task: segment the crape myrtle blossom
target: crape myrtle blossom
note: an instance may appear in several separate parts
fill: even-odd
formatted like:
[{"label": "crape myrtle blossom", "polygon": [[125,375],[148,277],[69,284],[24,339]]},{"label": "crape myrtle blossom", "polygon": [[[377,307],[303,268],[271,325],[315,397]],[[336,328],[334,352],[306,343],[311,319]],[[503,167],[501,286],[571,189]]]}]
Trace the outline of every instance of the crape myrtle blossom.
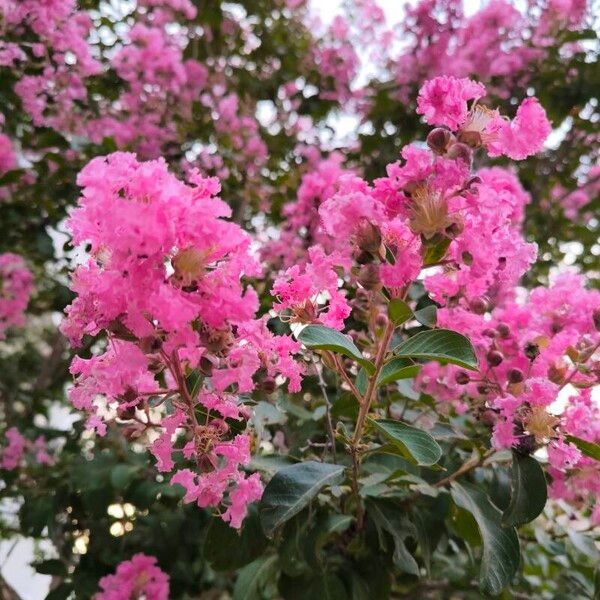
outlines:
[{"label": "crape myrtle blossom", "polygon": [[139,552],[129,560],[121,562],[118,566],[115,573],[101,578],[99,584],[101,591],[94,596],[94,600],[135,600],[141,598],[148,600],[169,600],[169,576],[158,567],[156,558]]},{"label": "crape myrtle blossom", "polygon": [[0,469],[9,470],[13,470],[19,467],[25,458],[31,456],[35,462],[40,465],[52,465],[54,460],[47,451],[45,438],[41,435],[33,442],[30,441],[20,433],[16,427],[11,427],[5,432],[6,444],[0,450]]},{"label": "crape myrtle blossom", "polygon": [[[521,102],[512,121],[506,119],[497,110],[491,109],[477,102],[485,93],[485,87],[468,79],[441,76],[426,82],[419,92],[417,112],[425,117],[426,122],[431,125],[443,125],[456,134],[456,138],[448,133],[446,145],[440,144],[438,151],[442,153],[450,150],[454,140],[474,148],[484,146],[491,157],[505,155],[515,160],[521,160],[539,151],[551,131],[551,127],[544,110],[540,105],[536,98],[527,98]],[[436,132],[440,140],[445,129]],[[473,100],[469,108],[468,100]]]},{"label": "crape myrtle blossom", "polygon": [[[596,443],[600,440],[600,407],[591,397],[591,389],[599,380],[598,360],[600,343],[600,291],[585,289],[583,277],[565,272],[556,278],[549,288],[536,287],[526,299],[518,301],[514,295],[508,294],[498,300],[488,296],[457,306],[438,310],[438,321],[441,326],[451,327],[469,336],[484,368],[479,376],[470,376],[459,368],[430,365],[420,373],[417,385],[442,403],[446,402],[460,412],[470,410],[493,429],[492,443],[497,449],[512,448],[528,454],[543,446],[547,447],[550,474],[552,478],[551,493],[556,497],[567,499],[576,505],[588,503],[598,496],[598,463],[586,457],[566,437],[574,436]],[[561,407],[561,393],[568,384],[576,389],[567,396],[565,405]]]},{"label": "crape myrtle blossom", "polygon": [[33,277],[21,256],[11,253],[0,254],[0,340],[5,337],[6,330],[10,327],[19,327],[25,323],[24,314],[33,290]]},{"label": "crape myrtle blossom", "polygon": [[[260,381],[288,378],[290,390],[299,390],[302,368],[291,358],[300,346],[289,337],[270,334],[264,319],[256,320],[257,296],[253,289],[244,285],[242,278],[258,276],[261,268],[249,252],[250,237],[228,219],[232,210],[218,197],[219,181],[191,171],[187,185],[169,173],[164,160],[138,162],[134,154],[118,153],[92,160],[78,176],[82,195],[68,222],[75,244],[88,243],[89,261],[74,272],[72,286],[77,295],[61,328],[75,346],[86,336],[107,335],[105,348],[88,359],[75,357],[70,368],[76,379],[69,395],[76,408],[89,412],[88,425],[102,435],[107,431],[101,406],[115,407],[118,420],[127,422],[125,432],[131,439],[145,439],[156,458],[159,472],[178,470],[172,481],[186,487],[186,500],[213,507],[227,498],[228,507],[221,517],[239,528],[247,503],[259,499],[262,488],[258,475],[247,477],[241,469],[250,461],[251,438],[244,428],[251,411],[240,403],[239,394],[251,392]],[[194,470],[180,469],[181,461],[193,464]]]}]

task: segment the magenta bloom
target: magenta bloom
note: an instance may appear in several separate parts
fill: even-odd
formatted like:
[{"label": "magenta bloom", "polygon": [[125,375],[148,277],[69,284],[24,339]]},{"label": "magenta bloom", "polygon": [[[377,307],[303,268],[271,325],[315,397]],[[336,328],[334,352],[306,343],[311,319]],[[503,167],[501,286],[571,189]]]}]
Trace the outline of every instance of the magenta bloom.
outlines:
[{"label": "magenta bloom", "polygon": [[131,560],[120,563],[115,574],[106,576],[101,579],[99,584],[102,591],[95,596],[95,600],[135,600],[142,598],[149,600],[167,600],[169,595],[169,578],[156,564],[157,558],[140,553],[133,556]]}]

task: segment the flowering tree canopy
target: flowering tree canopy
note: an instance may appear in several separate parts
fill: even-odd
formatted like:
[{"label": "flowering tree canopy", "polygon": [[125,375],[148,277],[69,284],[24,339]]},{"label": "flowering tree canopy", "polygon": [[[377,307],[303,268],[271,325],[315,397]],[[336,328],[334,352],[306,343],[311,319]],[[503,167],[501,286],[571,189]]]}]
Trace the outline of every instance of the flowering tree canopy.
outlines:
[{"label": "flowering tree canopy", "polygon": [[[600,592],[600,308],[598,7],[582,2],[492,0],[468,15],[459,0],[424,0],[404,6],[400,23],[390,23],[375,0],[352,0],[327,24],[306,0],[127,0],[0,0],[0,206],[0,460],[3,539],[23,536],[46,542],[32,566],[49,578],[47,599],[117,600],[221,597],[236,600],[439,598],[593,598]],[[20,598],[3,570],[0,589],[7,598]],[[339,133],[340,118],[353,123],[349,135]]]}]

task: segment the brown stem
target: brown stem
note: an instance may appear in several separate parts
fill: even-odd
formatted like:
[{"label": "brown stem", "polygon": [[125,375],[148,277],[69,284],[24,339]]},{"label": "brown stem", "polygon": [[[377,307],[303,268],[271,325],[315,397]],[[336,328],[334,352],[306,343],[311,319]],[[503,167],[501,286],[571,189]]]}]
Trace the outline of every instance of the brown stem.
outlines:
[{"label": "brown stem", "polygon": [[457,471],[433,484],[434,487],[443,487],[454,481],[463,475],[483,465],[486,460],[495,453],[495,449],[491,449],[476,458],[473,458],[465,462]]},{"label": "brown stem", "polygon": [[319,384],[326,406],[326,419],[332,454],[333,463],[337,463],[336,452],[336,442],[331,413],[331,404],[327,392],[326,383],[323,377],[321,365],[315,361],[315,367]]},{"label": "brown stem", "polygon": [[364,430],[365,422],[369,412],[375,393],[377,381],[384,362],[388,347],[394,331],[394,323],[390,320],[387,324],[376,355],[374,372],[370,379],[365,395],[359,403],[359,413],[353,436],[350,445],[350,449],[352,460],[352,486],[357,505],[357,529],[362,529],[364,525],[364,509],[359,493],[358,480],[360,464],[359,446]]}]

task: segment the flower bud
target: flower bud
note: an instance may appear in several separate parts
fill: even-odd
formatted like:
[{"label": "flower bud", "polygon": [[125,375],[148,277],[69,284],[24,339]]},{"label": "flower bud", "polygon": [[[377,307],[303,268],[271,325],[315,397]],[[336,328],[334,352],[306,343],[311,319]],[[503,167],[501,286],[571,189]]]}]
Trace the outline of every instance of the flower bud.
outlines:
[{"label": "flower bud", "polygon": [[538,344],[531,342],[527,342],[524,348],[525,355],[529,360],[533,362],[540,354],[540,350]]},{"label": "flower bud", "polygon": [[259,389],[267,394],[272,394],[276,390],[277,386],[275,379],[271,377],[265,377],[259,384]]},{"label": "flower bud", "polygon": [[487,328],[483,330],[482,334],[487,337],[494,338],[497,336],[497,332],[495,329],[489,328]]},{"label": "flower bud", "polygon": [[480,414],[479,418],[481,422],[488,426],[492,426],[497,422],[498,416],[495,411],[490,409],[486,409]]},{"label": "flower bud", "polygon": [[436,154],[441,156],[446,153],[449,146],[455,139],[454,135],[449,130],[439,127],[432,130],[428,135],[426,141],[430,149]]},{"label": "flower bud", "polygon": [[550,365],[547,372],[547,376],[550,381],[558,385],[562,384],[567,374],[568,368],[566,364],[561,362],[559,363],[555,363]]},{"label": "flower bud", "polygon": [[461,255],[462,262],[467,266],[471,266],[473,263],[474,258],[473,258],[472,254],[467,251],[463,251]]},{"label": "flower bud", "polygon": [[371,263],[361,267],[360,272],[358,277],[358,281],[362,287],[368,290],[377,290],[381,288],[381,283],[378,264]]},{"label": "flower bud", "polygon": [[486,359],[488,363],[491,367],[495,367],[500,365],[504,359],[502,353],[496,350],[490,350],[487,355]]},{"label": "flower bud", "polygon": [[362,218],[358,223],[354,234],[354,240],[359,249],[370,253],[376,255],[378,254],[381,246],[382,240],[380,229],[375,225],[366,219]]},{"label": "flower bud", "polygon": [[468,373],[464,371],[458,371],[455,376],[455,380],[457,384],[461,385],[465,385],[469,383],[470,381],[470,377]]},{"label": "flower bud", "polygon": [[389,322],[388,317],[383,313],[381,313],[377,315],[376,320],[376,325],[378,328],[382,328],[386,326]]},{"label": "flower bud", "polygon": [[506,339],[510,337],[510,329],[508,325],[504,323],[500,323],[496,328],[496,330],[501,338]]},{"label": "flower bud", "polygon": [[490,390],[488,385],[484,383],[480,383],[477,387],[477,390],[479,394],[483,395],[487,394]]},{"label": "flower bud", "polygon": [[470,310],[475,314],[482,315],[486,313],[489,308],[489,304],[484,298],[478,297],[470,301],[469,306]]},{"label": "flower bud", "polygon": [[513,368],[508,371],[507,375],[508,381],[512,384],[516,384],[522,382],[524,379],[524,375],[522,371],[517,368]]},{"label": "flower bud", "polygon": [[457,237],[463,232],[464,228],[464,224],[460,221],[455,221],[446,228],[445,231],[446,235],[451,239],[455,239]]},{"label": "flower bud", "polygon": [[461,160],[470,166],[472,159],[472,151],[469,146],[463,143],[458,142],[451,145],[448,150],[446,155],[448,159],[452,159]]}]

